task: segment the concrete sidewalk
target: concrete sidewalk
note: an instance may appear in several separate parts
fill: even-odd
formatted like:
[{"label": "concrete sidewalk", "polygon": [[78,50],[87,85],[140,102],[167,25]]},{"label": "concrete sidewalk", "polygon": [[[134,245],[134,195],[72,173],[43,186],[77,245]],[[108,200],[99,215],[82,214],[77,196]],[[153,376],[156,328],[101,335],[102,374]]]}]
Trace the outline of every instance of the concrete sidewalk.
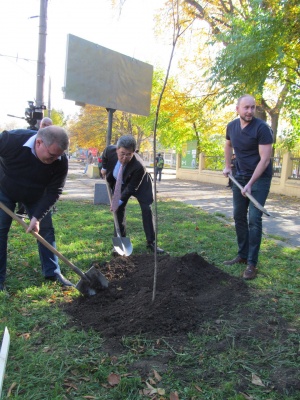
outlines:
[{"label": "concrete sidewalk", "polygon": [[[162,181],[157,183],[157,199],[171,199],[195,206],[214,214],[225,221],[233,224],[232,213],[232,196],[231,189],[226,187],[228,180],[224,177],[224,186],[197,182],[193,181],[184,181],[176,179],[174,172],[166,170],[162,177]],[[279,237],[278,244],[285,246],[300,247],[300,199],[280,195],[270,194],[267,200],[265,207],[274,217],[263,216],[263,231],[264,235],[272,235],[272,239]],[[106,185],[103,179],[91,179],[83,174],[84,166],[74,160],[70,160],[68,178],[64,189],[64,193],[61,197],[62,200],[86,200],[93,203],[94,199],[95,183]]]}]

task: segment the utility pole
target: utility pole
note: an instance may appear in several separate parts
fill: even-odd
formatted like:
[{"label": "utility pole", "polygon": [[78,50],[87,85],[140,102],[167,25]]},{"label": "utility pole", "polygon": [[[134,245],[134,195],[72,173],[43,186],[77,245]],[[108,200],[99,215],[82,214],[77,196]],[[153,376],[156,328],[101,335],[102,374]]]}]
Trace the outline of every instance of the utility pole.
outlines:
[{"label": "utility pole", "polygon": [[39,28],[39,37],[38,52],[37,71],[36,94],[36,111],[41,111],[45,109],[44,100],[44,94],[45,72],[46,45],[47,27],[47,12],[48,0],[40,0]]},{"label": "utility pole", "polygon": [[49,78],[48,91],[48,111],[47,115],[50,119],[51,117],[51,78]]}]

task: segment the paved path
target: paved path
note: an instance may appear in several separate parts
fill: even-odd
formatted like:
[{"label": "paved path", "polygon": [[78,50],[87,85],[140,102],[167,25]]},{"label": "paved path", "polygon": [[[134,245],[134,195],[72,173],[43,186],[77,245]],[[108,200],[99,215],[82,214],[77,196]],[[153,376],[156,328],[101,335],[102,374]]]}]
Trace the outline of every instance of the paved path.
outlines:
[{"label": "paved path", "polygon": [[[200,208],[216,215],[233,223],[232,214],[232,197],[231,190],[225,186],[228,181],[224,177],[224,186],[190,181],[184,181],[176,179],[174,172],[169,171],[162,175],[162,181],[157,183],[157,197],[177,200]],[[265,208],[276,218],[263,216],[263,232],[267,235],[275,235],[280,238],[278,244],[287,246],[300,247],[300,199],[281,195],[269,194]],[[91,179],[83,174],[84,166],[74,160],[70,160],[69,173],[62,199],[77,200],[87,200],[93,202],[94,198],[94,191],[95,183],[100,183],[105,184],[102,179]]]}]

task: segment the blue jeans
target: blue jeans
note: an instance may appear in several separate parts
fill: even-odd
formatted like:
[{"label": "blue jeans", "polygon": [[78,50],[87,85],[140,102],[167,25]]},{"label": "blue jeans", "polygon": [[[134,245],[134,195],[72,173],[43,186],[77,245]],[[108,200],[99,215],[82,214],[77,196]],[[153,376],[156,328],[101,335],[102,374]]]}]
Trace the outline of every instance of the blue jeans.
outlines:
[{"label": "blue jeans", "polygon": [[[256,266],[258,261],[258,255],[260,247],[262,235],[262,212],[256,208],[248,198],[243,196],[240,189],[233,183],[233,210],[238,246],[238,255],[242,258],[247,259],[247,264],[250,265]],[[252,196],[264,207],[268,195],[271,183],[271,178],[267,178],[260,178],[252,185],[251,192]],[[247,184],[250,178],[238,176],[236,176],[236,180],[243,186]]]},{"label": "blue jeans", "polygon": [[163,168],[160,168],[156,167],[156,179],[159,181],[161,181],[162,169]]},{"label": "blue jeans", "polygon": [[[0,210],[0,282],[4,282],[6,277],[7,257],[7,247],[8,233],[10,229],[12,221],[12,218],[1,209]],[[56,272],[60,272],[60,268],[58,262],[58,257],[39,242],[38,243],[38,247],[42,270],[42,272],[45,277],[54,276]],[[49,243],[54,247],[56,247],[55,242],[55,235],[52,221],[51,212],[48,212],[40,222],[40,229],[39,234]],[[0,202],[7,206],[11,211],[15,210],[16,203],[12,201],[9,197],[0,190]],[[30,217],[34,214],[35,204],[24,205]]]}]

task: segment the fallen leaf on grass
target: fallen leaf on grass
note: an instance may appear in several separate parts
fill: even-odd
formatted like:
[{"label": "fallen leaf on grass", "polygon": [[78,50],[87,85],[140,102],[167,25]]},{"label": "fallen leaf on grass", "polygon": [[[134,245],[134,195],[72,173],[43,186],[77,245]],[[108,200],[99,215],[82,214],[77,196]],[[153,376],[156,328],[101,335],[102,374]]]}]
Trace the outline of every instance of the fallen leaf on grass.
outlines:
[{"label": "fallen leaf on grass", "polygon": [[149,380],[150,384],[152,385],[156,385],[156,381],[150,377]]},{"label": "fallen leaf on grass", "polygon": [[196,390],[199,390],[197,391],[202,392],[202,390],[199,386],[195,385]]},{"label": "fallen leaf on grass", "polygon": [[177,392],[171,392],[170,395],[170,400],[179,400],[179,397]]},{"label": "fallen leaf on grass", "polygon": [[[155,394],[159,394],[157,395],[164,396],[165,394],[165,389],[160,388],[156,389],[157,388],[151,388],[153,389],[147,388],[149,389],[144,389],[140,392],[144,395],[147,396],[153,396]],[[176,400],[176,398],[173,399]]]},{"label": "fallen leaf on grass", "polygon": [[146,386],[147,384],[148,389],[153,390],[154,388],[150,383],[146,382]]},{"label": "fallen leaf on grass", "polygon": [[18,337],[22,337],[23,339],[28,340],[30,338],[31,334],[29,333],[24,333],[22,334],[17,334]]},{"label": "fallen leaf on grass", "polygon": [[68,392],[71,388],[72,389],[78,390],[77,386],[74,384],[70,382],[66,382],[66,380],[63,385],[64,386],[68,387]]},{"label": "fallen leaf on grass", "polygon": [[153,370],[154,375],[155,379],[159,382],[163,379],[162,378],[156,370]]},{"label": "fallen leaf on grass", "polygon": [[86,377],[80,377],[77,379],[87,382],[91,381],[90,380],[90,378]]},{"label": "fallen leaf on grass", "polygon": [[121,377],[120,379],[120,375],[113,373],[111,373],[108,377],[108,382],[111,386],[115,386],[119,384]]},{"label": "fallen leaf on grass", "polygon": [[253,374],[252,375],[252,382],[254,385],[261,386],[265,387],[265,386],[262,381],[257,375]]},{"label": "fallen leaf on grass", "polygon": [[9,388],[7,395],[7,397],[10,397],[12,393],[12,390],[16,387],[17,383],[15,382],[13,382],[11,386]]},{"label": "fallen leaf on grass", "polygon": [[70,371],[72,375],[77,376],[78,376],[80,372],[79,371],[78,369],[74,369]]},{"label": "fallen leaf on grass", "polygon": [[118,362],[118,358],[116,356],[113,356],[110,358],[111,364],[115,365],[113,364],[116,364]]}]

